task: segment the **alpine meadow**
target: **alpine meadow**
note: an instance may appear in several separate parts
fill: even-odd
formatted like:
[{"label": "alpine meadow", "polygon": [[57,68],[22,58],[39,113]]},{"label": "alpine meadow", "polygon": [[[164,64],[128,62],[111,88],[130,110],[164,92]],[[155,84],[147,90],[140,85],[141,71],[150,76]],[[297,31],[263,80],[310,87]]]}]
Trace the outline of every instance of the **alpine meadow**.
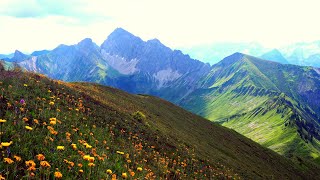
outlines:
[{"label": "alpine meadow", "polygon": [[289,2],[244,0],[240,2],[232,0],[222,1],[167,1],[160,2],[143,0],[131,1],[127,0],[111,1],[84,0],[74,1],[6,0],[0,2],[0,122],[0,180],[11,179],[83,179],[87,180],[106,179],[127,179],[131,180],[154,179],[280,179],[320,179],[320,29],[316,23],[319,16],[318,2],[312,0]]}]

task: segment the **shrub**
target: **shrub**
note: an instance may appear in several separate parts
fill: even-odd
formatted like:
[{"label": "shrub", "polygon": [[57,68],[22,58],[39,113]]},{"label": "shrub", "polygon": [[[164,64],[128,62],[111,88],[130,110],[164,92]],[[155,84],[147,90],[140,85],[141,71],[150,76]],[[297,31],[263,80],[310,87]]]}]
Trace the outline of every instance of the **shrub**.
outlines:
[{"label": "shrub", "polygon": [[132,114],[132,115],[134,119],[140,122],[141,122],[145,121],[146,117],[141,111],[137,111]]}]

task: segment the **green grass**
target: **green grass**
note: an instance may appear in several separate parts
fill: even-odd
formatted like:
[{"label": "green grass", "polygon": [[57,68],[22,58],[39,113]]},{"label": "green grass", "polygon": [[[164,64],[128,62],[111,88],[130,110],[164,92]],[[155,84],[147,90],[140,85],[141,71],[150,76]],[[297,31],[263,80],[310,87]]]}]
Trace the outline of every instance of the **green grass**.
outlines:
[{"label": "green grass", "polygon": [[[121,177],[122,173],[128,173],[129,179],[134,178],[143,179],[191,177],[196,178],[210,177],[215,174],[219,177],[226,176],[237,176],[227,168],[221,167],[214,169],[208,166],[213,163],[204,161],[191,149],[186,149],[185,145],[179,142],[171,143],[161,135],[149,130],[149,126],[138,121],[128,112],[124,102],[123,106],[119,109],[104,102],[95,100],[87,94],[79,92],[72,84],[66,84],[62,82],[50,80],[40,75],[35,75],[27,73],[23,74],[19,72],[1,72],[1,103],[1,119],[7,120],[2,126],[1,142],[14,142],[10,146],[10,154],[7,147],[2,147],[2,151],[0,167],[2,176],[9,178],[54,178],[54,172],[61,172],[64,178],[69,179],[90,178],[88,179],[112,178],[106,173],[106,169],[112,169],[114,176]],[[43,154],[51,167],[45,168],[40,166],[40,161],[35,157],[39,154]],[[36,164],[36,169],[30,172],[24,162],[29,160],[34,160]],[[84,155],[95,157],[94,167],[89,167],[89,162],[83,159]],[[50,118],[57,118],[56,125],[50,125]],[[15,161],[11,164],[4,163],[4,157]],[[56,146],[64,146],[65,150],[58,151]],[[15,155],[22,157],[21,161],[14,160]],[[25,129],[27,125],[34,128],[30,131]],[[119,102],[121,96],[117,94],[115,99]],[[73,149],[70,144],[76,144],[77,150]],[[85,142],[89,144],[92,148],[86,148]],[[137,171],[138,166],[142,168],[142,172]],[[90,88],[96,88],[90,84]],[[22,98],[25,102],[20,103]],[[118,150],[124,155],[117,153]],[[50,126],[54,130],[49,130]],[[78,172],[83,169],[83,173]]]},{"label": "green grass", "polygon": [[296,129],[291,127],[285,127],[285,118],[281,117],[281,114],[277,114],[275,109],[271,110],[264,114],[259,113],[252,118],[252,114],[247,115],[237,118],[231,120],[222,124],[225,126],[234,129],[238,132],[263,145],[264,146],[269,148],[281,154],[285,154],[290,148],[294,148],[291,143],[298,139],[302,141],[298,134]]},{"label": "green grass", "polygon": [[[127,173],[129,179],[216,179],[237,178],[264,179],[273,177],[277,179],[295,178],[299,179],[318,177],[318,166],[311,167],[307,161],[302,160],[302,165],[295,165],[290,161],[231,130],[215,124],[161,99],[149,96],[139,95],[132,95],[116,89],[88,83],[67,83],[51,80],[43,76],[17,71],[0,71],[1,99],[0,118],[7,120],[2,126],[1,142],[13,142],[10,146],[10,154],[7,147],[2,147],[0,166],[0,174],[10,179],[16,178],[21,179],[54,179],[54,172],[61,172],[64,179],[110,179],[111,175],[106,174],[106,169],[111,169],[113,176],[121,177],[122,173]],[[43,154],[51,167],[47,168],[40,166],[40,162],[37,158],[37,154]],[[24,162],[32,159],[36,163],[35,170],[30,171]],[[90,167],[88,161],[83,159],[85,154],[95,158],[94,167]],[[50,118],[57,118],[56,125],[50,125]],[[3,158],[9,158],[13,160],[12,164],[5,163]],[[57,146],[64,146],[65,149],[61,151],[57,150]],[[33,127],[31,131],[24,129],[26,125]],[[21,161],[14,159],[14,155],[21,157]],[[73,150],[71,144],[76,144],[77,150]],[[87,149],[85,142],[93,147]],[[138,166],[142,168],[141,172],[137,171]],[[22,119],[28,117],[28,122]],[[308,166],[303,170],[301,166]],[[135,114],[140,114],[141,119]],[[23,98],[25,103],[20,102]],[[82,163],[82,167],[77,165]],[[78,172],[83,169],[83,173]]]},{"label": "green grass", "polygon": [[320,152],[318,128],[319,128],[317,113],[319,109],[316,102],[317,97],[311,98],[317,95],[319,81],[319,77],[314,74],[312,68],[289,65],[282,65],[277,63],[266,61],[245,55],[235,54],[213,66],[210,73],[200,81],[199,88],[187,96],[178,104],[187,109],[208,119],[233,129],[251,139],[289,158],[300,156],[318,162]]}]

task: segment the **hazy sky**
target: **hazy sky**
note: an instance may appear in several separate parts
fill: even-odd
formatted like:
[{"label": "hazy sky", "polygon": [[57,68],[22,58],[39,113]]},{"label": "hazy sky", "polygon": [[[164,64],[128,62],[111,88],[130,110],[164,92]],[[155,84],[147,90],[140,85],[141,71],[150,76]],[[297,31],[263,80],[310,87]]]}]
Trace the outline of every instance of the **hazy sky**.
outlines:
[{"label": "hazy sky", "polygon": [[99,46],[116,27],[122,27],[145,40],[153,38],[157,38],[171,48],[188,47],[195,45],[218,42],[248,42],[255,41],[269,47],[282,45],[300,41],[312,41],[320,39],[320,26],[319,22],[320,14],[319,8],[320,4],[318,0],[223,0],[216,1],[212,0],[116,0],[112,1],[106,0],[0,0],[0,54],[12,52],[16,49],[26,52],[44,49],[52,49],[61,44],[74,44],[87,37],[92,38]]}]

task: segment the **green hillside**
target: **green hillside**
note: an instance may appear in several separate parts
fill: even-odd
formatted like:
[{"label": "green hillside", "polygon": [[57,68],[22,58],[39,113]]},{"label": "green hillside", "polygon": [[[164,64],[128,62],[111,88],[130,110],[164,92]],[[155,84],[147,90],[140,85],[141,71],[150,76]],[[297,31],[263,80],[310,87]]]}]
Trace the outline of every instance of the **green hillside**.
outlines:
[{"label": "green hillside", "polygon": [[312,68],[281,64],[256,58],[238,53],[236,53],[213,66],[210,74],[200,81],[201,87],[182,100],[179,104],[187,109],[211,120],[231,128],[268,148],[288,157],[299,156],[318,161],[320,155],[319,136],[319,115],[319,106],[317,106],[318,93],[320,89],[320,77]]},{"label": "green hillside", "polygon": [[285,179],[301,179],[305,178],[314,179],[318,178],[319,167],[302,159],[296,164],[244,137],[235,132],[190,113],[170,103],[155,97],[140,95],[132,95],[116,89],[88,83],[67,83],[48,79],[42,75],[27,73],[23,73],[18,69],[5,71],[1,68],[0,77],[1,95],[0,99],[1,137],[1,147],[2,151],[0,164],[1,176],[10,179],[52,179],[56,178],[69,179],[109,179],[113,178],[142,179],[210,179],[241,178],[264,179],[268,178]]}]

